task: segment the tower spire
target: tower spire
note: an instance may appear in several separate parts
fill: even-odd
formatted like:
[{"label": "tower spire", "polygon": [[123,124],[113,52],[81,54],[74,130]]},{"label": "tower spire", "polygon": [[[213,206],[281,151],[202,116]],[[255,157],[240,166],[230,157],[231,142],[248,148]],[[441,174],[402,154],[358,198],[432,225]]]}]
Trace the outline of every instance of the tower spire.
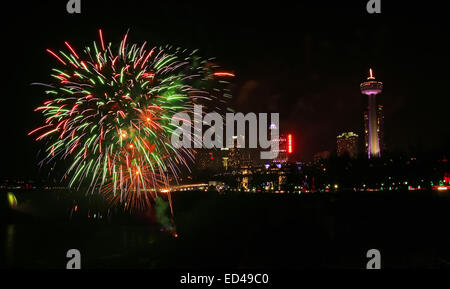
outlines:
[{"label": "tower spire", "polygon": [[373,77],[373,71],[371,67],[369,70],[369,77],[366,79],[371,80],[375,79],[374,75]]}]

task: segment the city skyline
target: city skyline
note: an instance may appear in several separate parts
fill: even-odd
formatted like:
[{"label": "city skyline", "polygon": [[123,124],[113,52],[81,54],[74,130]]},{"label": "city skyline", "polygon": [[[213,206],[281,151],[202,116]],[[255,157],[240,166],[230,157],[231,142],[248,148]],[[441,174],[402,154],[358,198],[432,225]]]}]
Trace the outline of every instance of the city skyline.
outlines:
[{"label": "city skyline", "polygon": [[[254,7],[229,5],[218,10],[200,5],[183,5],[188,14],[178,13],[184,9],[171,9],[171,5],[153,4],[150,9],[157,9],[165,15],[180,14],[165,26],[157,25],[157,20],[143,17],[136,11],[123,19],[125,24],[116,24],[113,17],[102,19],[108,30],[108,40],[122,34],[130,27],[130,36],[137,40],[151,40],[157,43],[170,43],[198,50],[206,57],[213,57],[235,75],[231,88],[233,96],[230,107],[241,112],[279,112],[281,129],[295,136],[295,148],[292,159],[310,161],[317,152],[335,150],[335,136],[344,131],[355,131],[362,137],[364,129],[361,113],[366,105],[357,87],[372,66],[377,76],[387,85],[379,101],[383,103],[386,126],[384,139],[387,147],[393,152],[416,153],[447,153],[450,141],[450,133],[446,121],[446,110],[449,100],[439,83],[445,82],[446,69],[442,61],[448,58],[442,36],[443,27],[437,19],[422,26],[407,16],[401,24],[397,22],[394,13],[367,16],[359,13],[361,7],[343,3],[335,6],[336,14],[321,10],[319,5],[299,3],[288,9],[276,6],[271,9],[259,7],[259,13],[249,13]],[[93,14],[70,15],[57,12],[66,6],[32,2],[31,9],[23,9],[21,3],[13,4],[23,11],[26,21],[32,22],[27,33],[7,31],[7,38],[19,48],[12,51],[6,65],[24,73],[9,74],[6,86],[4,104],[9,109],[1,115],[1,122],[9,124],[2,133],[8,141],[2,143],[2,154],[0,161],[6,164],[0,175],[4,177],[37,176],[39,169],[36,165],[39,147],[27,134],[41,119],[32,110],[45,99],[39,88],[29,84],[49,81],[47,65],[51,58],[44,50],[69,40],[78,47],[87,44],[85,38],[95,37],[99,27]],[[271,24],[261,21],[272,10],[295,15],[296,11],[310,11],[296,22],[293,17],[282,17],[282,21]],[[234,21],[210,21],[206,16],[214,11],[220,20],[234,14]],[[332,26],[310,21],[325,15],[336,24]],[[55,14],[56,19],[40,19],[38,11]],[[117,11],[107,6],[101,8],[106,15],[117,15]],[[99,8],[96,4],[90,3],[85,5],[88,12]],[[77,25],[76,31],[62,28]],[[412,46],[410,39],[421,39]],[[346,21],[341,19],[340,14],[348,16]],[[180,29],[180,23],[185,23],[186,29]],[[414,58],[424,53],[426,57]],[[54,26],[56,20],[62,25]],[[126,4],[123,9],[132,9]],[[275,45],[265,45],[267,41]],[[259,23],[259,28],[252,24]]]}]

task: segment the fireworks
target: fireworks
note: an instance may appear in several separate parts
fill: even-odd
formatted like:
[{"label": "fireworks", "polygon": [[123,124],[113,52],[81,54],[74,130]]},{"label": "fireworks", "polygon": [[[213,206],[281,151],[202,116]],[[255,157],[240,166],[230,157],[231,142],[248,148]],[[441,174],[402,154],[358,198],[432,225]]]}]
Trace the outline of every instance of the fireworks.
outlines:
[{"label": "fireworks", "polygon": [[169,187],[170,178],[177,178],[181,166],[187,166],[194,156],[190,150],[182,148],[176,149],[171,145],[170,138],[174,128],[171,124],[171,117],[178,112],[192,113],[194,103],[213,100],[212,95],[203,88],[206,81],[210,81],[212,73],[207,74],[206,60],[202,60],[193,52],[171,47],[148,48],[145,42],[142,46],[128,44],[127,33],[117,47],[105,43],[103,33],[99,29],[99,41],[79,52],[69,42],[64,42],[66,50],[57,52],[47,49],[48,53],[53,56],[59,67],[52,69],[52,76],[57,81],[47,86],[46,94],[51,98],[35,110],[42,112],[46,119],[44,125],[29,133],[37,136],[36,140],[48,140],[43,164],[58,159],[66,159],[70,161],[70,165],[64,175],[69,179],[69,187],[87,185],[91,194],[95,190],[106,194],[112,203],[123,202],[127,208],[134,209],[145,208],[150,205],[160,190]]}]

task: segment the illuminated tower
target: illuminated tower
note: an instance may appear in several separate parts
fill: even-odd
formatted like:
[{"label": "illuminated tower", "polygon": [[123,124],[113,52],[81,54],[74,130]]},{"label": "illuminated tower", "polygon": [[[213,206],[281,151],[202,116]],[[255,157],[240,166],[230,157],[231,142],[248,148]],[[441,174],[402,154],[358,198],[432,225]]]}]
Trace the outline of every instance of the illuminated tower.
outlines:
[{"label": "illuminated tower", "polygon": [[369,158],[381,156],[380,137],[380,125],[378,119],[377,107],[376,100],[376,96],[382,92],[383,86],[382,82],[376,81],[373,75],[372,69],[370,69],[370,75],[365,82],[361,83],[360,86],[361,93],[368,96],[368,104],[366,122],[366,140],[368,156]]}]

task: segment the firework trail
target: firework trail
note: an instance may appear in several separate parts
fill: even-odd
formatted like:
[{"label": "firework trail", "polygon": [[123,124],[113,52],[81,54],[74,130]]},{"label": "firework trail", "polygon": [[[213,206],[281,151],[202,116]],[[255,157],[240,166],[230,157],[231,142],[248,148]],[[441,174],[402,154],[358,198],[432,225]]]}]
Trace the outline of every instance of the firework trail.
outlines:
[{"label": "firework trail", "polygon": [[147,47],[146,43],[140,46],[128,43],[127,33],[117,47],[104,42],[102,30],[99,30],[99,43],[95,42],[80,53],[65,41],[65,51],[47,50],[61,66],[53,69],[51,76],[57,80],[51,85],[42,84],[47,87],[46,94],[51,98],[37,108],[46,118],[45,124],[28,133],[37,135],[36,140],[48,140],[44,158],[40,164],[46,164],[58,159],[67,159],[71,163],[64,176],[69,179],[69,187],[85,185],[92,194],[95,190],[107,195],[111,203],[123,202],[126,209],[144,209],[152,204],[161,189],[168,188],[170,179],[177,179],[181,167],[188,166],[193,157],[193,152],[187,148],[174,149],[170,140],[172,132],[175,128],[171,123],[172,116],[179,112],[184,112],[192,115],[194,103],[214,100],[214,96],[204,88],[214,75],[207,66],[208,60],[202,60],[193,52],[171,47]]}]

